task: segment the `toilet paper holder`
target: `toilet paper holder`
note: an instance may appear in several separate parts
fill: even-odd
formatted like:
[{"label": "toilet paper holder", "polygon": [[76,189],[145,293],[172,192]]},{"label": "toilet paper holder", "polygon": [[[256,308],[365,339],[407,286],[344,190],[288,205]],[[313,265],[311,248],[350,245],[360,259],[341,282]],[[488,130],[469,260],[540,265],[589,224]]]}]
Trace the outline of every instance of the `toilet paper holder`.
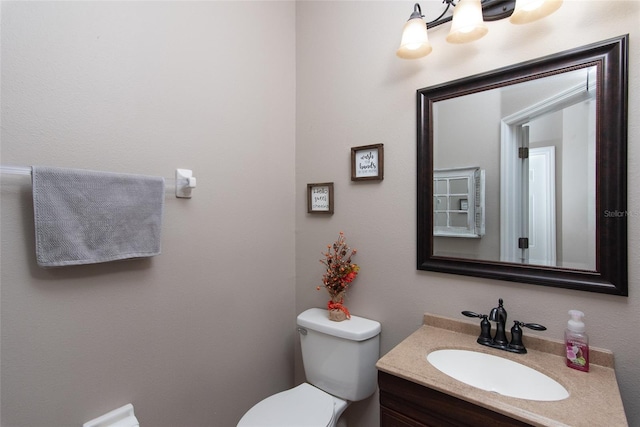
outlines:
[{"label": "toilet paper holder", "polygon": [[139,423],[134,414],[134,409],[133,405],[129,403],[129,404],[123,406],[99,417],[93,419],[83,424],[83,427],[139,427]]}]

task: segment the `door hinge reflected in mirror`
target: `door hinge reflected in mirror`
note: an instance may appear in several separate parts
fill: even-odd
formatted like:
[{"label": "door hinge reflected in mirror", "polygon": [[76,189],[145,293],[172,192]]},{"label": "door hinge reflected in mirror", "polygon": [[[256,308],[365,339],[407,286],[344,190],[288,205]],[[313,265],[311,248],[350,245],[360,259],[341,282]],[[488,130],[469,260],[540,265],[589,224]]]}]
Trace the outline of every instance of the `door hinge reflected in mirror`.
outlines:
[{"label": "door hinge reflected in mirror", "polygon": [[518,157],[522,159],[526,159],[529,158],[529,148],[527,147],[519,147],[518,150]]},{"label": "door hinge reflected in mirror", "polygon": [[518,248],[521,249],[528,249],[529,247],[529,239],[525,237],[522,237],[518,239]]}]

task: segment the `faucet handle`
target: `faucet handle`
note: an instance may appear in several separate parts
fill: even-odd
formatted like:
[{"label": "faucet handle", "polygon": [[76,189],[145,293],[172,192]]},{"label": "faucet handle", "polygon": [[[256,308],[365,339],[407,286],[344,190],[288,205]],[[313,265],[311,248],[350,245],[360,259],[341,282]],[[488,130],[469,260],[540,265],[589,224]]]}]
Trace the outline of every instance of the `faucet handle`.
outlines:
[{"label": "faucet handle", "polygon": [[468,317],[477,318],[482,318],[487,316],[485,315],[477,314],[477,313],[469,311],[463,311],[460,313]]},{"label": "faucet handle", "polygon": [[533,323],[527,323],[521,322],[516,320],[511,330],[511,341],[509,345],[509,348],[519,353],[523,354],[527,352],[527,351],[523,344],[522,339],[523,334],[520,326],[535,330],[542,331],[548,329],[544,326],[539,324]]},{"label": "faucet handle", "polygon": [[511,341],[509,344],[509,348],[523,354],[526,353],[526,349],[523,344],[522,339],[523,332],[520,327],[523,323],[516,320],[511,330]]},{"label": "faucet handle", "polygon": [[539,324],[533,323],[525,323],[517,321],[513,322],[516,323],[520,326],[525,327],[526,327],[533,330],[542,331],[543,331],[548,329],[544,326]]},{"label": "faucet handle", "polygon": [[488,315],[480,314],[474,312],[468,311],[462,311],[461,313],[467,317],[480,318],[482,319],[480,326],[481,328],[480,336],[478,337],[477,342],[484,345],[492,341],[491,334],[491,323],[487,320]]}]

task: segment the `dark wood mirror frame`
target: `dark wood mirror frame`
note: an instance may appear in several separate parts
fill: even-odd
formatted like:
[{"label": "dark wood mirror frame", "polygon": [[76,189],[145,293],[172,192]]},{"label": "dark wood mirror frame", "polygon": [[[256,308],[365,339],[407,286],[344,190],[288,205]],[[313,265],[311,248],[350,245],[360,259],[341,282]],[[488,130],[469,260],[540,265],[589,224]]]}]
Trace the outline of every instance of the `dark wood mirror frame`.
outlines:
[{"label": "dark wood mirror frame", "polygon": [[[485,73],[418,90],[417,95],[417,269],[594,292],[628,296],[627,225],[627,154],[628,34],[618,37]],[[589,66],[597,66],[596,144],[596,271],[573,270],[565,268],[436,256],[433,252],[433,133],[432,110],[434,102],[552,75]]]}]

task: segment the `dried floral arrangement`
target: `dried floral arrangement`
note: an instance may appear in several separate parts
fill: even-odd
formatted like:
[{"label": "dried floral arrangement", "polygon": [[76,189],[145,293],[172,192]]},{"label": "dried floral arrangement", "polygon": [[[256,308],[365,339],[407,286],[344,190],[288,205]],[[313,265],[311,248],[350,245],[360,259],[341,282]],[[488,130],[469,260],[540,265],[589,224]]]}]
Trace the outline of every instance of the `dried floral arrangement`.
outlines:
[{"label": "dried floral arrangement", "polygon": [[[319,261],[326,266],[326,271],[322,278],[323,285],[330,294],[331,298],[327,305],[330,319],[339,321],[350,318],[350,314],[347,308],[343,305],[344,301],[344,295],[358,274],[360,267],[356,264],[352,262],[352,257],[357,254],[357,249],[352,249],[347,245],[344,233],[340,230],[338,239],[333,244],[327,245],[327,251],[323,252],[324,258]],[[321,286],[316,288],[320,290]]]}]

